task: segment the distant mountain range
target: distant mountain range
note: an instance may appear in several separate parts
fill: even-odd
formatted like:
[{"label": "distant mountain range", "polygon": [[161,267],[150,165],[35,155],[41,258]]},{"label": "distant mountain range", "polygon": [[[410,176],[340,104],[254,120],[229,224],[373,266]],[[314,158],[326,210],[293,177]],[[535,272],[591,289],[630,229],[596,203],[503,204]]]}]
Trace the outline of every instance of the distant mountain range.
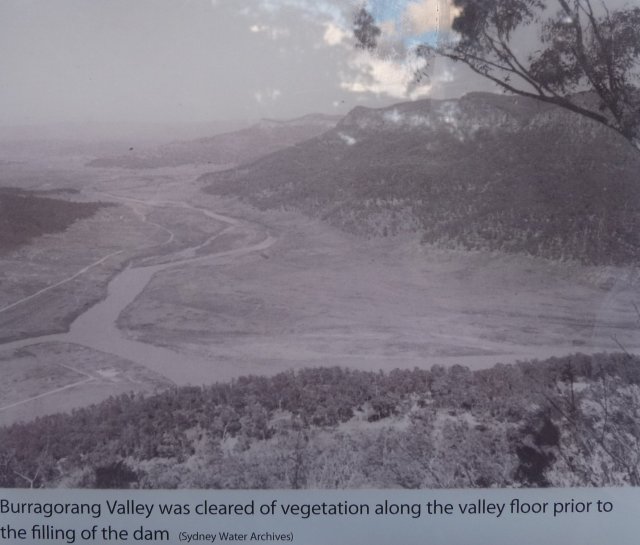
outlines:
[{"label": "distant mountain range", "polygon": [[314,138],[233,169],[205,175],[206,192],[238,196],[260,207],[291,207],[322,218],[346,230],[365,235],[384,236],[406,231],[419,232],[425,242],[451,247],[519,252],[556,259],[577,259],[587,263],[632,263],[640,257],[640,152],[613,131],[583,116],[530,99],[474,92],[455,101],[420,100],[380,109],[355,108],[334,128]]},{"label": "distant mountain range", "polygon": [[263,156],[314,137],[335,126],[342,117],[319,114],[312,114],[292,120],[273,120],[265,119],[250,127],[209,137],[186,141],[177,141],[142,152],[133,150],[128,154],[98,158],[90,162],[88,166],[103,167],[154,168],[192,164],[202,164],[233,165],[251,161]]}]

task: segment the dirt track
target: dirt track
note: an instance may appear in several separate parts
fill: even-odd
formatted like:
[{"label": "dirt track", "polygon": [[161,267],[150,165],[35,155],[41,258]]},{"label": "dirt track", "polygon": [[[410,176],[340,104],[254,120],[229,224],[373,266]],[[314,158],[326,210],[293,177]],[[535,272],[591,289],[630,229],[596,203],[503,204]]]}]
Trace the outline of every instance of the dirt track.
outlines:
[{"label": "dirt track", "polygon": [[[110,280],[105,299],[79,314],[67,333],[36,336],[0,345],[0,357],[15,363],[3,378],[16,377],[16,392],[25,384],[23,398],[0,399],[0,421],[5,423],[87,404],[126,390],[152,391],[167,384],[203,384],[249,374],[267,374],[308,366],[340,365],[368,369],[461,364],[475,368],[570,353],[626,349],[636,351],[640,346],[640,330],[632,303],[638,294],[636,270],[585,267],[518,256],[446,251],[425,247],[408,238],[365,240],[338,232],[327,225],[294,212],[259,212],[233,201],[222,201],[199,193],[194,175],[181,171],[132,175],[105,171],[82,190],[87,200],[109,200],[127,205],[129,218],[135,218],[141,235],[131,239],[126,250],[113,248],[54,281],[3,305],[0,314],[29,317],[35,308],[45,316],[59,308],[53,296],[64,290],[62,300],[72,305],[79,280],[87,282],[111,260],[127,259],[130,265]],[[25,349],[43,377],[70,356],[82,364],[86,379],[77,375],[26,383],[14,369],[21,369]],[[95,230],[85,229],[85,245],[91,245]],[[48,347],[55,346],[60,355],[52,359]]]}]

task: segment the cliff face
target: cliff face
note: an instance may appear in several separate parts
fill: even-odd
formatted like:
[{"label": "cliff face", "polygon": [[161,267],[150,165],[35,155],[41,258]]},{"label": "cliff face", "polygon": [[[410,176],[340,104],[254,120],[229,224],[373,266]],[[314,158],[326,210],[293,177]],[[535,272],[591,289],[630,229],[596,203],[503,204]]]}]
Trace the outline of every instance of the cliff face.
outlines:
[{"label": "cliff face", "polygon": [[404,231],[417,231],[424,241],[446,246],[528,253],[556,259],[575,259],[594,264],[636,262],[640,254],[640,153],[618,134],[595,121],[554,106],[524,98],[475,93],[454,101],[425,100],[400,104],[382,109],[355,108],[334,128],[317,137],[235,169],[205,176],[210,193],[237,195],[261,207],[293,207],[322,218],[349,231],[371,236],[388,235]]}]

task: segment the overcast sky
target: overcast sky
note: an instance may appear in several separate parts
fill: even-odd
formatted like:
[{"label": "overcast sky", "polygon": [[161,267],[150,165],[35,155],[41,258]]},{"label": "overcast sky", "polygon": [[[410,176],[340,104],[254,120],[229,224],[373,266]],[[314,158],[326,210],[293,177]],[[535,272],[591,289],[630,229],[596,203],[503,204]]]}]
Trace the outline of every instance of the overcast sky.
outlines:
[{"label": "overcast sky", "polygon": [[[183,123],[228,119],[270,117],[292,117],[318,111],[344,113],[357,104],[376,105],[427,95],[434,88],[411,86],[413,68],[402,47],[432,34],[443,24],[437,0],[371,0],[370,6],[385,29],[385,36],[393,36],[376,57],[355,50],[350,31],[353,12],[360,2],[355,0],[0,0],[0,126],[68,122],[81,123],[96,122]],[[430,85],[440,88],[437,77]]]}]

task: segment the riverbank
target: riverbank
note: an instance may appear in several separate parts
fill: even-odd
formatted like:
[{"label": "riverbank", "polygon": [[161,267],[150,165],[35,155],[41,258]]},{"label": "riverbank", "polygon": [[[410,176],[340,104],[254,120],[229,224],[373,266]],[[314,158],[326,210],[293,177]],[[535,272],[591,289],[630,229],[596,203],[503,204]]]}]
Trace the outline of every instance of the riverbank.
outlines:
[{"label": "riverbank", "polygon": [[640,334],[632,301],[639,285],[632,269],[588,267],[572,262],[557,262],[519,255],[443,250],[421,244],[414,238],[365,239],[349,235],[297,213],[279,211],[259,212],[232,200],[211,200],[208,205],[222,207],[232,215],[246,218],[279,234],[279,243],[262,256],[254,254],[218,265],[214,272],[206,267],[191,267],[156,275],[145,292],[120,316],[119,325],[130,339],[177,349],[186,354],[235,364],[239,374],[272,374],[289,369],[327,365],[337,365],[364,370],[463,365],[473,369],[523,360],[561,356],[578,351],[589,353],[620,350],[619,343],[632,351],[640,346]]},{"label": "riverbank", "polygon": [[[420,244],[417,236],[366,239],[338,231],[324,223],[290,211],[259,211],[233,200],[203,195],[192,171],[128,174],[100,171],[83,189],[80,198],[112,200],[120,214],[97,223],[84,220],[64,235],[75,245],[56,239],[39,239],[15,260],[25,271],[33,254],[60,266],[59,275],[43,285],[47,269],[40,270],[39,285],[31,287],[23,275],[23,298],[44,289],[44,293],[6,310],[0,333],[7,338],[16,332],[27,338],[2,345],[7,380],[19,384],[24,378],[12,363],[34,344],[52,343],[72,352],[79,346],[90,363],[105,354],[136,369],[145,368],[150,377],[123,381],[134,391],[148,391],[157,384],[201,385],[251,375],[270,375],[294,369],[335,365],[368,371],[464,365],[476,370],[504,363],[570,354],[639,349],[640,341],[633,301],[637,291],[637,274],[631,268],[598,268],[501,253],[443,250]],[[31,404],[29,398],[76,399],[72,404],[109,397],[111,387],[95,388],[101,381],[98,367],[89,382],[64,374],[30,383],[17,417],[27,418],[70,406],[68,402]],[[117,253],[118,266],[107,277],[102,264],[66,282],[94,260],[105,258],[105,249]],[[34,351],[40,369],[52,370],[46,351]],[[0,397],[0,407],[17,403]],[[109,239],[111,247],[94,242]],[[63,259],[67,254],[84,260]]]}]

